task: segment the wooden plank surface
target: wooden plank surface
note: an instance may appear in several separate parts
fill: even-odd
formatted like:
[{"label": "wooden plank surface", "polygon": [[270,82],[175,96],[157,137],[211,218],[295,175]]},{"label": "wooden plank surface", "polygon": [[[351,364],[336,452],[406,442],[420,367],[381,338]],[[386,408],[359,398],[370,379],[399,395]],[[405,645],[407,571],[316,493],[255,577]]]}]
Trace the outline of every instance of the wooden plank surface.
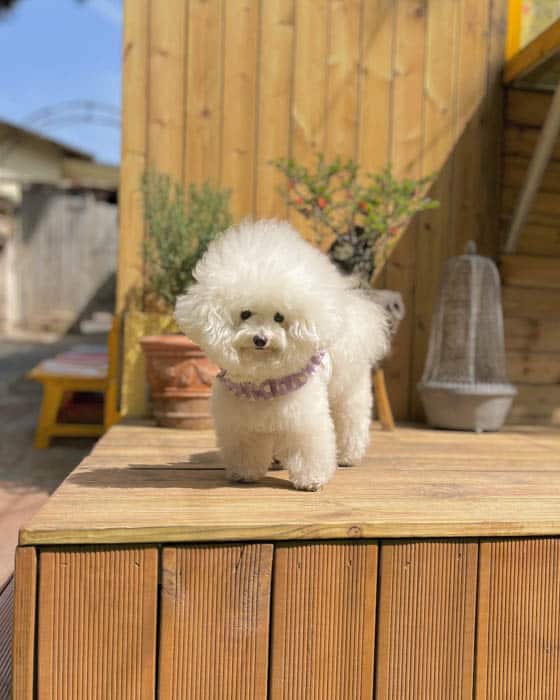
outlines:
[{"label": "wooden plank surface", "polygon": [[208,180],[215,186],[219,184],[221,160],[221,137],[223,78],[223,15],[224,3],[220,0],[189,0],[188,5],[188,27],[186,77],[186,122],[184,130],[185,145],[184,160],[184,179],[186,184],[195,183],[199,185]]},{"label": "wooden plank surface", "polygon": [[533,423],[543,425],[549,425],[560,426],[560,384],[546,384],[518,383],[516,387],[518,392],[508,416],[508,423],[514,424]]},{"label": "wooden plank surface", "polygon": [[527,700],[557,699],[560,687],[560,578],[557,573],[560,556],[560,541],[556,539],[514,540],[481,542],[478,606],[477,667],[476,700],[509,700],[516,698]]},{"label": "wooden plank surface", "polygon": [[[424,65],[427,47],[427,23],[428,3],[424,0],[397,0],[395,11],[395,38],[394,43],[391,139],[391,162],[396,178],[419,177],[422,173],[422,157],[424,126]],[[415,238],[418,232],[419,221],[416,217],[411,223],[395,248],[386,266],[386,288],[397,290],[401,293],[407,313],[394,340],[391,354],[386,362],[385,371],[390,402],[396,419],[401,420],[408,416],[412,389],[411,376],[411,366],[414,353],[414,300],[416,269],[415,252]]]},{"label": "wooden plank surface", "polygon": [[505,318],[527,318],[538,319],[553,324],[560,320],[560,290],[552,289],[540,289],[527,287],[506,286],[502,287],[502,303]]},{"label": "wooden plank surface", "polygon": [[73,700],[123,698],[153,699],[155,695],[155,672],[158,565],[157,547],[107,547],[83,548],[43,549],[40,555],[39,607],[37,668],[38,672],[37,700]]},{"label": "wooden plank surface", "polygon": [[449,700],[471,700],[473,692],[476,587],[478,544],[473,541],[382,542],[380,561],[381,574],[380,586],[376,700],[431,700],[438,698]]},{"label": "wooden plank surface", "polygon": [[560,257],[556,258],[540,256],[516,255],[503,255],[500,262],[500,271],[503,284],[525,287],[560,289]]},{"label": "wooden plank surface", "polygon": [[354,538],[554,534],[560,531],[560,470],[559,431],[543,430],[542,435],[520,429],[494,434],[477,434],[401,427],[392,433],[374,430],[369,454],[360,466],[338,470],[331,482],[319,493],[295,492],[284,471],[272,472],[256,486],[227,483],[211,432],[162,429],[141,425],[115,425],[20,533],[21,544],[197,541],[274,540]]},{"label": "wooden plank surface", "polygon": [[142,283],[143,267],[142,244],[144,230],[140,186],[142,174],[146,166],[147,148],[148,80],[149,0],[127,0],[124,4],[122,85],[122,153],[120,171],[119,206],[120,222],[117,287],[117,310],[122,311],[129,305],[136,288]]},{"label": "wooden plank surface", "polygon": [[286,185],[284,176],[271,165],[270,160],[286,157],[290,150],[291,109],[294,69],[295,9],[294,0],[278,0],[272,3],[268,2],[262,3],[259,80],[258,141],[258,176],[256,182],[255,213],[257,217],[287,217],[287,207],[277,189]]},{"label": "wooden plank surface", "polygon": [[159,649],[159,700],[186,698],[210,700],[265,700],[267,696],[269,617],[273,547],[269,544],[190,546],[164,549],[161,597],[161,621]]},{"label": "wooden plank surface", "polygon": [[523,351],[527,353],[534,352],[552,352],[560,354],[560,324],[554,323],[550,324],[544,319],[513,317],[504,319],[504,326],[506,345],[507,351]]},{"label": "wooden plank surface", "polygon": [[260,5],[252,0],[237,0],[224,3],[224,30],[226,39],[224,47],[224,74],[222,119],[220,124],[222,153],[221,158],[221,186],[232,191],[230,200],[232,214],[236,222],[254,212],[254,202],[256,171],[255,147],[256,143],[256,130],[257,74],[255,68],[258,62],[259,30],[259,19]]},{"label": "wooden plank surface", "polygon": [[34,690],[34,665],[37,577],[37,556],[35,547],[18,547],[16,551],[15,564],[15,578],[14,609],[12,666],[13,700],[31,700],[35,697]]},{"label": "wooden plank surface", "polygon": [[312,543],[296,545],[276,546],[275,553],[273,615],[270,691],[270,700],[323,700],[327,698],[351,698],[355,700],[370,700],[373,692],[373,677],[377,560],[377,545],[373,543]]},{"label": "wooden plank surface", "polygon": [[507,368],[509,380],[514,383],[541,384],[555,384],[560,385],[560,345],[557,350],[553,352],[509,351],[507,354]]}]

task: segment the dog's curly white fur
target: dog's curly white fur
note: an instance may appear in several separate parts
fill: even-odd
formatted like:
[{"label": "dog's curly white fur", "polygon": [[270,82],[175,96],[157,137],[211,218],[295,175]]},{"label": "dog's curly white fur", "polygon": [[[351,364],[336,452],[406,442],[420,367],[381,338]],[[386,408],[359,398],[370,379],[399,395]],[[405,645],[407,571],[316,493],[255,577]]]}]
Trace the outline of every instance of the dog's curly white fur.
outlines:
[{"label": "dog's curly white fur", "polygon": [[[327,257],[304,240],[287,222],[270,220],[246,223],[231,228],[211,244],[194,271],[195,282],[177,302],[175,316],[180,327],[226,374],[230,385],[218,379],[213,385],[212,410],[228,478],[235,481],[255,482],[265,475],[274,458],[289,470],[289,478],[297,489],[317,490],[331,478],[338,464],[348,466],[362,457],[368,445],[372,402],[370,370],[388,351],[387,321],[383,310],[355,287],[353,280],[340,274]],[[235,383],[250,382],[254,385],[300,372],[320,350],[324,352],[317,372],[305,374],[306,383],[296,390],[264,400],[251,400],[230,390]]]}]

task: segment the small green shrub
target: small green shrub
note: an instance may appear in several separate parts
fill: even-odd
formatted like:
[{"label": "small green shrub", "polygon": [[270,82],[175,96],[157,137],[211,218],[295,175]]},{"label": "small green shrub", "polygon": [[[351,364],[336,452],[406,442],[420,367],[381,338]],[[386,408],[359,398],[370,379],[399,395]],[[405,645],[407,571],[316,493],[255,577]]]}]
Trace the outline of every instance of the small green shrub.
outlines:
[{"label": "small green shrub", "polygon": [[279,159],[271,163],[286,177],[287,186],[279,190],[287,204],[309,220],[313,229],[314,243],[323,247],[327,240],[329,257],[345,272],[356,274],[368,281],[375,270],[382,266],[413,215],[420,211],[437,207],[438,203],[427,196],[426,191],[432,177],[426,177],[417,179],[405,178],[398,180],[394,177],[389,166],[378,173],[360,174],[358,165],[350,159],[343,161],[339,156],[331,162],[326,162],[323,154],[318,154],[314,167],[309,168],[291,159]]},{"label": "small green shrub", "polygon": [[144,295],[152,298],[170,308],[174,306],[177,296],[184,293],[193,280],[192,274],[195,266],[213,239],[231,225],[231,217],[229,209],[229,191],[213,189],[207,182],[199,187],[193,184],[186,189],[180,184],[173,181],[169,176],[148,170],[142,177],[142,186],[146,232],[144,243],[145,279]]}]

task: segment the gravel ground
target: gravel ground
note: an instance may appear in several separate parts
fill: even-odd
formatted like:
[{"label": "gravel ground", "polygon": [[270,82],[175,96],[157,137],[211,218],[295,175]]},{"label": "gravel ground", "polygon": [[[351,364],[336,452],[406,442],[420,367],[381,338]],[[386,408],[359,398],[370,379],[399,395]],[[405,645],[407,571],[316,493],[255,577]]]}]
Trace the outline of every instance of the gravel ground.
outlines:
[{"label": "gravel ground", "polygon": [[13,569],[13,561],[18,531],[62,481],[91,449],[94,443],[92,439],[54,439],[49,449],[39,450],[31,446],[39,412],[42,388],[38,383],[27,380],[24,375],[41,360],[76,344],[102,344],[106,339],[102,336],[68,336],[61,340],[53,341],[42,337],[19,339],[0,337],[0,587]]}]

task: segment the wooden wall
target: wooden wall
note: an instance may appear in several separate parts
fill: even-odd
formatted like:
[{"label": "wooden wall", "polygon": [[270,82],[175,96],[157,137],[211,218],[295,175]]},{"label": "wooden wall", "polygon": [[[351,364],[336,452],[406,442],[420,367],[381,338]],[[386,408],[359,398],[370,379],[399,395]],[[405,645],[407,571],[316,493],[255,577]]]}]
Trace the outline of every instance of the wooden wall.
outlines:
[{"label": "wooden wall", "polygon": [[286,209],[275,190],[280,181],[268,161],[288,154],[308,163],[315,150],[354,157],[366,170],[377,170],[390,161],[398,175],[438,173],[433,193],[442,207],[415,219],[386,267],[380,284],[401,291],[408,310],[387,369],[390,395],[397,417],[418,416],[421,412],[414,387],[423,369],[433,303],[443,261],[474,237],[486,253],[497,252],[498,180],[501,119],[500,71],[504,52],[507,0],[257,0],[125,0],[123,143],[121,178],[121,238],[118,293],[119,309],[125,308],[131,291],[142,279],[142,219],[138,186],[141,173],[148,163],[188,183],[207,180],[232,189],[233,216],[286,216]]}]

